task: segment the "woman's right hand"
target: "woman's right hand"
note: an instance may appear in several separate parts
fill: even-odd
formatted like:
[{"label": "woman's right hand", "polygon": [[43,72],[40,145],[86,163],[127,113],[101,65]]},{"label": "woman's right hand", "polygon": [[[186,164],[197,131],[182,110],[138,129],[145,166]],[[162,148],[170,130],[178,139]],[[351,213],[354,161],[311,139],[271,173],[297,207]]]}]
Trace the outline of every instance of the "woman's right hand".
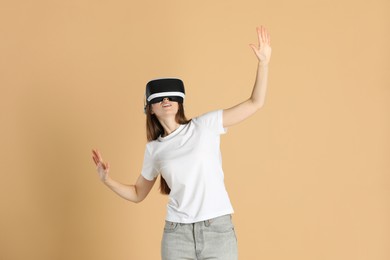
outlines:
[{"label": "woman's right hand", "polygon": [[270,35],[264,26],[259,27],[261,28],[257,27],[258,39],[259,43],[259,47],[255,47],[257,46],[253,44],[250,44],[251,49],[252,48],[261,64],[265,64],[267,65],[269,63],[271,55],[270,39]]},{"label": "woman's right hand", "polygon": [[109,163],[104,163],[102,158],[98,150],[93,149],[92,151],[93,155],[92,157],[97,167],[97,171],[99,175],[99,178],[104,182],[108,179],[109,167]]}]

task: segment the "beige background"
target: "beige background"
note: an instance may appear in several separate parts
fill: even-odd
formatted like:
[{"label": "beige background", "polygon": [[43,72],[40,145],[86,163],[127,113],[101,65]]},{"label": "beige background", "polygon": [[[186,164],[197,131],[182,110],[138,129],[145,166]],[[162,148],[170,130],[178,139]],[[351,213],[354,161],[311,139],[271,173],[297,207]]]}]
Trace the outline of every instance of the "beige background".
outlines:
[{"label": "beige background", "polygon": [[186,112],[189,118],[214,109],[231,107],[249,97],[255,78],[257,60],[248,44],[257,42],[255,27],[263,23],[271,32],[273,53],[265,107],[250,119],[230,129],[222,138],[222,150],[226,185],[235,209],[234,220],[239,242],[240,259],[296,260],[390,260],[390,137],[390,75],[389,0],[358,1],[354,0],[312,1],[307,0],[239,1],[91,1],[84,0],[56,1],[4,1],[0,4],[0,85],[1,130],[0,145],[1,171],[0,260],[38,259],[43,260],[158,259],[167,198],[159,194],[156,185],[143,203],[133,204],[115,195],[99,181],[91,157],[91,148],[98,148],[110,163],[112,178],[125,183],[133,183],[140,173],[146,140],[144,116],[142,112],[144,89],[147,80],[158,77],[175,76],[183,79],[187,89]]}]

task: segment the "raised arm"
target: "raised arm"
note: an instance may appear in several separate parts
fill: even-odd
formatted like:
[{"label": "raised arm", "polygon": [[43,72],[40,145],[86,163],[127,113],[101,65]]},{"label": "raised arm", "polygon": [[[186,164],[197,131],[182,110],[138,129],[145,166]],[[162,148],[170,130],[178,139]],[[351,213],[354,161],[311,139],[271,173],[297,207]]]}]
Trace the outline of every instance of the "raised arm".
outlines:
[{"label": "raised arm", "polygon": [[114,180],[108,175],[109,171],[109,163],[104,163],[102,158],[100,154],[97,150],[92,150],[93,155],[92,157],[97,167],[98,174],[103,183],[107,186],[113,191],[123,198],[133,202],[138,203],[145,199],[149,193],[153,186],[157,178],[152,181],[146,180],[141,174],[138,178],[135,185],[129,185],[123,184]]},{"label": "raised arm", "polygon": [[258,59],[258,65],[256,78],[254,86],[250,98],[237,105],[227,109],[224,109],[223,114],[223,126],[228,127],[236,124],[242,121],[252,115],[264,105],[265,98],[267,86],[268,74],[268,65],[271,57],[270,36],[266,29],[262,26],[257,29],[259,43],[258,47],[253,44],[250,44],[251,49],[252,48]]}]

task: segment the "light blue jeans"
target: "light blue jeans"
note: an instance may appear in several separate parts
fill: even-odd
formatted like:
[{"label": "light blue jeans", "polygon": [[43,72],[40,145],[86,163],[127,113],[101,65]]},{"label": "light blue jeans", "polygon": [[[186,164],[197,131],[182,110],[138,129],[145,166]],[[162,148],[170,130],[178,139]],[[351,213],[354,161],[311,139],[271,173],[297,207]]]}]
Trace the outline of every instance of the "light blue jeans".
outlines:
[{"label": "light blue jeans", "polygon": [[164,231],[161,246],[161,252],[162,260],[207,260],[238,260],[238,255],[237,240],[231,215],[226,215],[219,217],[204,221],[188,224],[165,221]]}]

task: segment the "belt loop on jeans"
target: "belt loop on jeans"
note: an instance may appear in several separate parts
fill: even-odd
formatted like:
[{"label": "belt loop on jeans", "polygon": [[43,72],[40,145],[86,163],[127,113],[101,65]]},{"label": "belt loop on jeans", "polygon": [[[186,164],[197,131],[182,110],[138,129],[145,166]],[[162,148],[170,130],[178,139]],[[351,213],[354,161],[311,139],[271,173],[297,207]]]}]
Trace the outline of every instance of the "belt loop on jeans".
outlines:
[{"label": "belt loop on jeans", "polygon": [[206,227],[210,226],[210,220],[205,220],[204,223]]}]

